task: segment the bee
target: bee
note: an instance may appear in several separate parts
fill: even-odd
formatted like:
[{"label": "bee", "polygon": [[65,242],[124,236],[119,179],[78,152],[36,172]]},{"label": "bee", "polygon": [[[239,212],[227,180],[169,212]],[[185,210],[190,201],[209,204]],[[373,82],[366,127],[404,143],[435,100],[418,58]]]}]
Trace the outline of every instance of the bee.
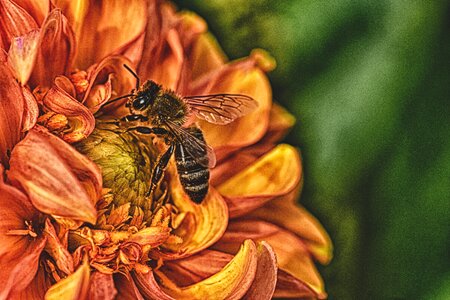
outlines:
[{"label": "bee", "polygon": [[187,121],[191,113],[199,118],[215,124],[225,125],[251,112],[257,108],[257,102],[250,96],[239,94],[216,94],[196,96],[180,96],[170,89],[166,89],[152,80],[147,81],[141,85],[139,76],[128,66],[123,65],[136,79],[136,87],[128,94],[111,100],[106,104],[110,104],[121,99],[129,98],[125,105],[129,110],[130,114],[120,119],[120,124],[130,130],[134,130],[141,134],[153,134],[163,139],[168,146],[167,150],[160,156],[152,173],[151,184],[147,195],[150,195],[159,183],[171,157],[174,155],[179,178],[186,193],[194,203],[201,203],[207,195],[209,186],[210,169],[215,166],[216,160],[213,149],[206,143],[202,131],[196,126],[188,126]]}]

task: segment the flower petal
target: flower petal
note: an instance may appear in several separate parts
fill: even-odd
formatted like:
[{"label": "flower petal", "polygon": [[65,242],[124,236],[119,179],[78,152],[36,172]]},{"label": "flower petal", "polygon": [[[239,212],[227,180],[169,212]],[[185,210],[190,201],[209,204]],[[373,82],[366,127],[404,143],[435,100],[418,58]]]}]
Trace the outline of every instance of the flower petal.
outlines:
[{"label": "flower petal", "polygon": [[318,295],[325,294],[324,289],[323,282],[314,264],[311,256],[303,241],[291,233],[273,224],[255,219],[246,219],[244,220],[234,221],[229,224],[227,231],[223,236],[219,242],[215,244],[213,248],[222,251],[230,253],[235,252],[243,240],[249,238],[259,241],[265,241],[272,246],[276,254],[279,268],[289,273],[304,282]]},{"label": "flower petal", "polygon": [[[43,268],[39,268],[32,282],[24,289],[20,291],[13,292],[9,295],[9,299],[32,300],[40,300],[44,299],[45,294],[48,289],[51,285],[51,281],[48,275]],[[1,295],[0,299],[3,299]]]},{"label": "flower petal", "polygon": [[138,70],[142,80],[146,80],[151,79],[167,88],[176,89],[179,80],[184,58],[182,45],[178,31],[176,29],[178,18],[175,13],[173,7],[169,4],[158,1],[154,1],[149,7],[149,16],[155,16],[149,19],[146,30],[146,34],[144,42],[144,50]]},{"label": "flower petal", "polygon": [[[79,50],[76,60],[76,68],[85,69],[109,55],[119,48],[135,39],[144,31],[147,21],[147,12],[146,1],[140,0],[131,0],[126,2],[120,1],[109,1],[99,2],[91,1],[87,3],[83,1],[75,4],[68,3],[67,1],[59,1],[74,26],[76,34]],[[127,23],[122,21],[127,19]]]},{"label": "flower petal", "polygon": [[20,140],[21,134],[24,109],[24,99],[21,88],[14,78],[11,70],[6,61],[0,59],[0,162],[4,165],[8,166],[9,154],[15,145]]},{"label": "flower petal", "polygon": [[244,242],[235,256],[221,271],[204,280],[189,286],[181,287],[177,286],[161,273],[158,274],[168,294],[177,299],[241,299],[250,287],[254,279],[257,267],[257,252],[255,244],[249,239]]},{"label": "flower petal", "polygon": [[263,241],[258,245],[257,249],[258,253],[257,254],[258,263],[254,281],[245,295],[242,299],[257,300],[271,299],[274,293],[277,280],[277,263],[275,254],[271,246],[267,243]]},{"label": "flower petal", "polygon": [[132,277],[139,290],[146,299],[170,300],[176,300],[170,296],[164,291],[162,289],[156,281],[153,272],[149,272],[146,274],[138,273],[134,272]]},{"label": "flower petal", "polygon": [[113,300],[117,294],[117,291],[114,285],[113,275],[108,274],[104,274],[99,272],[95,272],[91,275],[90,279],[89,300]]},{"label": "flower petal", "polygon": [[16,3],[28,12],[35,20],[38,24],[42,24],[45,18],[50,11],[50,0],[41,0],[37,1],[33,0],[14,0],[15,4]]},{"label": "flower petal", "polygon": [[[72,65],[76,47],[74,34],[66,18],[59,9],[54,9],[49,13],[42,26],[35,66],[30,80],[32,88],[41,85],[39,86],[48,87],[52,86],[55,77],[59,75],[66,75]],[[50,56],[52,58],[49,64]]]},{"label": "flower petal", "polygon": [[308,250],[314,257],[316,259],[323,264],[329,263],[332,257],[332,253],[333,249],[331,240],[322,225],[309,213],[302,207],[300,207],[294,202],[297,198],[298,192],[295,192],[287,198],[281,197],[270,202],[250,214],[250,216],[256,218],[270,222],[294,233],[303,240]]},{"label": "flower petal", "polygon": [[22,88],[24,99],[24,109],[23,126],[22,131],[25,132],[31,129],[36,124],[39,114],[39,108],[35,98],[33,94],[29,91],[28,87],[24,87]]},{"label": "flower petal", "polygon": [[50,255],[56,263],[58,269],[68,275],[74,272],[74,264],[73,259],[66,247],[64,247],[58,236],[54,227],[48,218],[45,223],[44,235],[47,239],[47,243],[45,249],[49,256]]},{"label": "flower petal", "polygon": [[170,261],[165,261],[161,269],[162,272],[172,281],[179,286],[185,286],[190,285],[205,279],[218,272],[234,257],[230,254],[212,250],[204,250],[196,254],[182,259]]},{"label": "flower petal", "polygon": [[62,138],[67,142],[72,143],[77,142],[85,138],[91,134],[95,127],[95,118],[88,108],[83,105],[71,96],[58,85],[58,77],[57,77],[51,89],[47,93],[43,99],[43,105],[48,110],[66,116],[69,120],[70,131],[64,131]]},{"label": "flower petal", "polygon": [[117,288],[118,293],[117,295],[117,299],[132,300],[144,300],[144,298],[139,291],[134,281],[128,273],[126,277],[124,274],[117,273],[113,275],[114,277],[114,281]]},{"label": "flower petal", "polygon": [[26,34],[25,35],[13,38],[8,53],[8,62],[12,67],[15,71],[16,76],[19,81],[22,85],[25,85],[30,77],[34,67],[38,49],[40,32],[39,30],[33,30]]},{"label": "flower petal", "polygon": [[295,148],[286,144],[281,144],[259,159],[255,163],[218,186],[218,190],[225,198],[229,207],[231,218],[239,217],[261,206],[265,203],[277,196],[286,194],[296,186],[300,180],[302,173],[300,158]]},{"label": "flower petal", "polygon": [[260,143],[274,143],[284,138],[288,131],[294,126],[295,122],[295,117],[291,114],[285,109],[281,106],[275,103],[273,103],[270,113],[269,127],[265,135]]},{"label": "flower petal", "polygon": [[4,49],[8,51],[10,44],[11,40],[15,37],[22,36],[33,30],[39,28],[32,16],[24,9],[12,1],[8,0],[4,0],[0,2],[0,35]]},{"label": "flower petal", "polygon": [[34,238],[29,235],[13,235],[9,234],[10,230],[16,230],[25,229],[25,221],[30,222],[36,221],[38,213],[33,207],[25,195],[15,188],[3,183],[3,169],[0,165],[0,265],[2,271],[0,274],[0,286],[2,287],[0,295],[0,299],[5,299],[10,292],[23,290],[31,281],[34,277],[38,267],[39,259],[41,253],[46,243],[46,239],[40,236]]},{"label": "flower petal", "polygon": [[258,65],[255,57],[249,57],[248,59],[233,62],[223,66],[219,70],[208,73],[202,76],[193,83],[188,95],[202,95],[222,93],[235,93],[247,95],[257,101],[258,107],[255,111],[225,126],[212,124],[205,121],[199,121],[200,125],[204,132],[205,138],[208,143],[216,149],[216,154],[219,158],[223,155],[222,152],[228,152],[234,149],[243,147],[254,143],[262,137],[268,128],[270,109],[272,101],[272,94],[270,84],[262,68]]},{"label": "flower petal", "polygon": [[191,255],[205,249],[217,241],[222,235],[227,227],[228,215],[226,204],[218,192],[210,186],[208,194],[200,205],[195,204],[185,193],[181,185],[177,176],[170,181],[172,197],[174,204],[181,213],[186,213],[187,215],[181,224],[173,233],[184,240],[181,244],[165,245],[171,252],[160,253],[167,259],[177,259]]},{"label": "flower petal", "polygon": [[51,287],[50,288],[45,295],[45,300],[58,300],[63,299],[72,300],[85,299],[89,292],[90,271],[90,267],[88,263],[84,262],[76,271],[67,277],[63,279]]},{"label": "flower petal", "polygon": [[85,157],[70,146],[41,127],[34,127],[28,134],[14,149],[11,159],[11,168],[8,174],[10,181],[21,186],[29,196],[34,206],[46,213],[77,220],[95,223],[96,219],[96,211],[94,205],[96,201],[101,195],[102,179],[98,167]]},{"label": "flower petal", "polygon": [[327,297],[326,293],[317,294],[308,284],[300,280],[294,276],[283,270],[279,270],[277,278],[276,288],[273,296],[276,298],[284,298],[307,299],[326,299]]}]

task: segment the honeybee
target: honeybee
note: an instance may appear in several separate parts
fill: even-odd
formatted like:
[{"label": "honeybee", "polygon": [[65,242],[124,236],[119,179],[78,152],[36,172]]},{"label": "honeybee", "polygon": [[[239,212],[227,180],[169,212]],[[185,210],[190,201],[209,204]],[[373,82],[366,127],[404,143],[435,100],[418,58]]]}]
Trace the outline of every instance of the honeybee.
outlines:
[{"label": "honeybee", "polygon": [[239,94],[216,94],[196,96],[180,96],[170,89],[166,89],[152,80],[147,81],[141,85],[139,76],[128,66],[123,65],[136,79],[136,87],[129,94],[110,100],[107,104],[126,98],[129,98],[125,105],[129,109],[130,114],[120,119],[121,126],[142,134],[153,134],[163,139],[168,146],[167,150],[160,156],[152,173],[151,183],[148,195],[152,193],[161,179],[164,171],[168,164],[170,159],[174,153],[177,170],[180,181],[187,195],[196,203],[201,203],[207,194],[209,186],[210,169],[215,166],[216,160],[213,149],[206,143],[201,130],[195,126],[187,126],[186,122],[190,114],[214,124],[225,125],[251,112],[257,108],[257,102],[250,96]]}]

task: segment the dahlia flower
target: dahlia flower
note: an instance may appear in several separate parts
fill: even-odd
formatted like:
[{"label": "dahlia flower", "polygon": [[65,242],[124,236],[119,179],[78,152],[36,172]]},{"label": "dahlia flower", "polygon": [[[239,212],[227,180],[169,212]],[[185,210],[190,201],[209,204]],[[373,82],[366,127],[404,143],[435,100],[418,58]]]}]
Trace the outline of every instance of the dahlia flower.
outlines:
[{"label": "dahlia flower", "polygon": [[[216,299],[325,298],[324,286],[313,260],[326,264],[331,258],[331,244],[328,236],[316,219],[296,203],[302,183],[301,159],[296,149],[286,144],[277,144],[294,122],[294,118],[279,105],[272,103],[270,84],[265,74],[274,67],[274,60],[263,50],[254,50],[249,57],[229,62],[199,16],[189,12],[178,12],[171,3],[153,0],[106,1],[70,0],[39,1],[23,0],[0,0],[0,72],[0,164],[0,299]],[[214,149],[218,165],[211,170],[209,193],[200,205],[189,200],[180,183],[174,162],[170,162],[155,193],[147,195],[152,170],[165,145],[160,139],[123,131],[118,124],[107,122],[128,115],[125,99],[106,105],[109,100],[128,94],[134,88],[136,79],[124,68],[124,64],[134,69],[142,81],[150,79],[182,95],[202,95],[218,93],[237,93],[250,96],[258,102],[258,109],[226,126],[211,124],[191,116],[201,129],[208,144]]]}]

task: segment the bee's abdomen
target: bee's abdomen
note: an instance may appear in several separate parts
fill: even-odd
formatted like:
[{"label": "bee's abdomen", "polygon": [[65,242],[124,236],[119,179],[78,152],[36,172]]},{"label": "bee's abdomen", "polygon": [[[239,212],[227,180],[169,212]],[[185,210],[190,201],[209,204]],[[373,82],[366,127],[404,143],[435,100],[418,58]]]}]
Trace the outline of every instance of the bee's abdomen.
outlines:
[{"label": "bee's abdomen", "polygon": [[[204,199],[208,191],[210,174],[209,169],[207,166],[208,157],[201,157],[193,158],[185,149],[181,143],[177,145],[175,152],[175,158],[180,181],[185,191],[191,199],[193,201],[200,204]],[[197,132],[190,131],[200,139],[204,139],[199,129],[195,128],[199,131]]]}]

